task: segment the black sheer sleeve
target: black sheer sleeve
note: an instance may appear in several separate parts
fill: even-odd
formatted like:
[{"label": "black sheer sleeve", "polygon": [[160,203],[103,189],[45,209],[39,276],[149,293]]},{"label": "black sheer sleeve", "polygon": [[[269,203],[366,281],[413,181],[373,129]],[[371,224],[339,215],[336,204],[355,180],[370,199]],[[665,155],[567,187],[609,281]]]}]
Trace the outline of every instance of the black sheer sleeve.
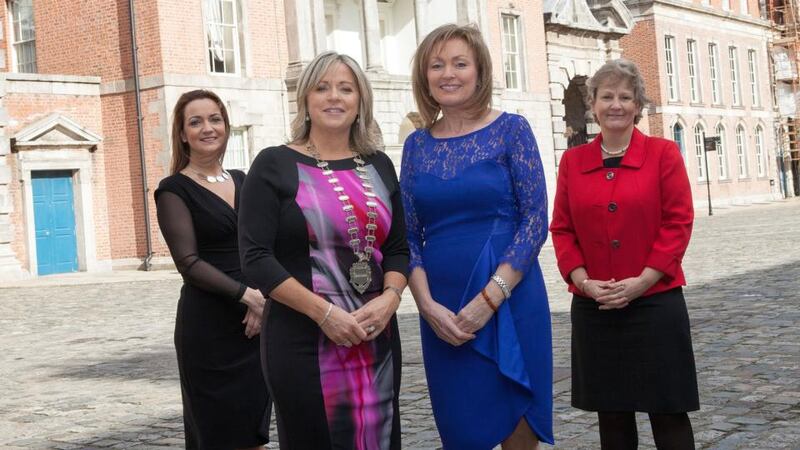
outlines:
[{"label": "black sheer sleeve", "polygon": [[185,282],[204,290],[218,295],[223,298],[232,301],[238,301],[243,295],[246,289],[245,285],[233,279],[215,267],[199,257],[191,212],[182,198],[173,192],[163,191],[156,196],[157,215],[159,226],[168,246],[177,269],[181,274]]},{"label": "black sheer sleeve", "polygon": [[383,153],[378,153],[376,157],[376,167],[380,167],[379,172],[391,194],[392,220],[390,229],[386,239],[381,247],[381,252],[383,256],[382,267],[384,272],[394,271],[402,274],[407,277],[409,264],[409,248],[406,237],[405,216],[399,183],[395,169],[389,157]]}]

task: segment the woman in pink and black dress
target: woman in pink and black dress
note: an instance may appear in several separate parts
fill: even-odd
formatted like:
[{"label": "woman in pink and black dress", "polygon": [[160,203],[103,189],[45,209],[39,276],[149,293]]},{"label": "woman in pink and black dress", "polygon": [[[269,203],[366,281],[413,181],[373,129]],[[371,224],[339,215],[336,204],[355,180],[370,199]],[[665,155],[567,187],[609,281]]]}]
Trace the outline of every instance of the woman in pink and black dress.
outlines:
[{"label": "woman in pink and black dress", "polygon": [[395,314],[406,282],[408,255],[398,181],[391,160],[377,149],[376,126],[372,114],[372,93],[365,76],[353,59],[331,52],[318,55],[306,68],[298,82],[298,114],[293,123],[293,140],[288,144],[263,150],[252,165],[243,189],[240,219],[240,248],[244,272],[271,301],[262,332],[262,365],[276,408],[281,449],[361,449],[365,450],[400,449],[399,390],[401,363],[400,342]]}]

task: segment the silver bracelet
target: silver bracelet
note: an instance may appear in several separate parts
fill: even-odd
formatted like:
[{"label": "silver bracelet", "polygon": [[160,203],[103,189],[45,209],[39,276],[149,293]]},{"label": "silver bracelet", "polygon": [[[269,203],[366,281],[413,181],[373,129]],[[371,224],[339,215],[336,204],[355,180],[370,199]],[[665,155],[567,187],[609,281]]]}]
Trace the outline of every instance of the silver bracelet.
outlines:
[{"label": "silver bracelet", "polygon": [[492,274],[491,278],[499,287],[502,292],[505,299],[508,299],[511,295],[511,290],[507,282],[503,278],[496,274]]},{"label": "silver bracelet", "polygon": [[333,303],[330,303],[326,313],[325,314],[322,321],[319,324],[320,329],[325,323],[328,319],[330,315],[333,308]]}]

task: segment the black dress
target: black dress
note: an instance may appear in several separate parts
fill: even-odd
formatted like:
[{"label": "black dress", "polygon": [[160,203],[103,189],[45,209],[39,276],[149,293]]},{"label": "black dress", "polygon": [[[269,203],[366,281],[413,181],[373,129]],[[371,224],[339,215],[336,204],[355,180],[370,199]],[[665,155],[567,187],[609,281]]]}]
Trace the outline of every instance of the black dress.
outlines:
[{"label": "black dress", "polygon": [[[574,294],[571,305],[572,339],[572,406],[588,411],[617,412],[679,413],[699,410],[699,397],[688,313],[682,289],[678,288],[637,298],[622,309],[602,310],[594,299]],[[604,159],[604,167],[619,167],[622,157]]]},{"label": "black dress", "polygon": [[248,308],[238,301],[246,290],[246,281],[241,272],[238,251],[237,217],[239,192],[244,180],[244,172],[230,171],[237,191],[233,209],[224,200],[185,175],[179,173],[163,179],[155,193],[159,225],[177,267],[185,280],[178,305],[174,337],[182,391],[186,449],[230,449],[257,446],[268,442],[268,428],[271,405],[260,369],[258,338],[247,339],[242,322]]},{"label": "black dress", "polygon": [[[352,312],[381,293],[384,273],[390,271],[406,274],[408,264],[408,250],[398,181],[391,160],[382,152],[363,158],[366,163],[363,175],[368,178],[376,195],[372,198],[377,212],[375,250],[371,260],[372,282],[361,295],[350,286],[348,272],[356,257],[349,245],[348,227],[357,226],[363,242],[367,210],[359,172],[352,158],[330,161],[331,174],[326,175],[316,164],[316,160],[283,146],[263,150],[253,163],[242,191],[239,227],[243,272],[266,294],[290,277],[345,311]],[[401,353],[396,316],[375,339],[350,348],[334,345],[312,319],[277,301],[272,301],[261,332],[263,365],[271,396],[275,403],[281,450],[328,450],[333,449],[400,450],[399,389],[400,385]],[[338,195],[349,195],[357,220],[351,226],[346,221]],[[343,189],[341,194],[335,191],[327,176],[335,176]]]}]

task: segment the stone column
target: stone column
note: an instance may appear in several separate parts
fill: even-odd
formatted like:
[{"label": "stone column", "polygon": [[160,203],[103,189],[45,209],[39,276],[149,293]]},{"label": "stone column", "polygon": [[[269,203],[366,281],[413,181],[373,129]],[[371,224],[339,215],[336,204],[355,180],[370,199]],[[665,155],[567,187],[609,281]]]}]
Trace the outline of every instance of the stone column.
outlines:
[{"label": "stone column", "polygon": [[365,70],[371,72],[383,72],[384,70],[381,59],[380,32],[379,16],[378,11],[377,0],[361,0],[362,20],[362,27],[365,44],[366,53]]},{"label": "stone column", "polygon": [[15,233],[13,224],[10,215],[13,211],[13,201],[11,194],[12,175],[9,160],[15,156],[10,151],[10,142],[6,134],[7,114],[2,104],[2,99],[5,95],[5,79],[0,77],[0,280],[16,279],[23,278],[25,275],[13,250],[12,245]]},{"label": "stone column", "polygon": [[[486,0],[457,0],[457,23],[462,24],[473,23],[478,25],[479,28],[485,35],[488,31],[487,17],[488,11]],[[488,40],[488,35],[484,37]]]},{"label": "stone column", "polygon": [[[317,30],[324,29],[324,12],[322,24],[317,24],[314,4],[315,0],[286,0],[285,4],[288,57],[287,79],[296,79],[305,65],[309,63],[317,53]],[[319,0],[320,5],[323,0]]]},{"label": "stone column", "polygon": [[328,50],[327,45],[327,39],[324,0],[312,0],[313,20],[313,34],[315,50],[315,54]]},{"label": "stone column", "polygon": [[430,30],[428,29],[426,21],[428,2],[427,0],[414,0],[414,15],[417,44],[418,46]]}]

